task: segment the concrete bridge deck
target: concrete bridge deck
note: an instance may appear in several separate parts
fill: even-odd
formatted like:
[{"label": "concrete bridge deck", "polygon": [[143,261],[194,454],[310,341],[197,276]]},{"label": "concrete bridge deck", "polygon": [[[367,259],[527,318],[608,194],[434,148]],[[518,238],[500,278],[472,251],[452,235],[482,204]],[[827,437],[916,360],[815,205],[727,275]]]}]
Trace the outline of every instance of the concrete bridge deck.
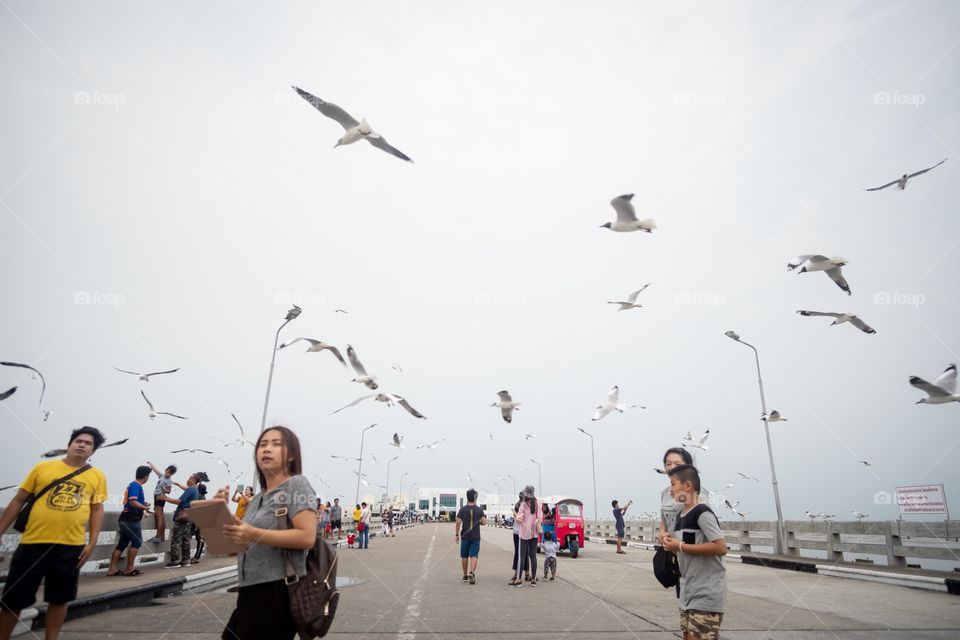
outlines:
[{"label": "concrete bridge deck", "polygon": [[[510,633],[529,640],[568,638],[609,638],[664,639],[679,636],[676,597],[656,582],[650,567],[651,551],[631,549],[627,556],[617,556],[610,545],[588,544],[577,559],[560,556],[557,581],[515,589],[506,586],[512,554],[512,539],[509,529],[484,528],[477,585],[462,584],[452,524],[430,524],[403,530],[394,538],[372,540],[369,551],[342,549],[339,576],[358,578],[363,583],[342,589],[341,604],[330,637],[347,639],[504,637]],[[724,620],[722,637],[740,640],[858,638],[960,639],[960,598],[949,594],[728,562],[729,609]],[[152,599],[147,606],[118,609],[67,622],[61,637],[67,640],[117,639],[158,640],[194,640],[219,638],[237,596],[223,591]],[[169,571],[157,568],[153,580],[169,579]],[[154,569],[135,579],[147,585]],[[121,578],[89,577],[84,580],[125,580]],[[196,569],[209,568],[213,563],[204,562]]]}]

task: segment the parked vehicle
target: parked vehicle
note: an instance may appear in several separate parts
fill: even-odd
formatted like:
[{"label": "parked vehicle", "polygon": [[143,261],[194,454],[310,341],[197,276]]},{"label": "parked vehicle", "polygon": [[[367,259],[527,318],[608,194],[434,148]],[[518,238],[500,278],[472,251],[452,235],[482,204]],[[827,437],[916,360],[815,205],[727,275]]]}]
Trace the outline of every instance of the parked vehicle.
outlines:
[{"label": "parked vehicle", "polygon": [[[569,551],[571,558],[576,558],[583,547],[585,527],[582,501],[568,496],[546,496],[541,499],[542,503],[547,504],[554,516],[554,526],[556,538],[561,550]],[[540,540],[542,544],[542,535]]]}]

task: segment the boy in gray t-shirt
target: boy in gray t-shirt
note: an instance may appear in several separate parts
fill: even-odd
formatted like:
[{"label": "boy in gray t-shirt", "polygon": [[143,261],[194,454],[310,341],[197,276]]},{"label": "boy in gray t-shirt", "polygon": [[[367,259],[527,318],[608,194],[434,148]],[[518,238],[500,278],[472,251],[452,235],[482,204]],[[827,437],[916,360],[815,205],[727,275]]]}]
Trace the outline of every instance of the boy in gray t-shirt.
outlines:
[{"label": "boy in gray t-shirt", "polygon": [[681,617],[681,630],[685,638],[689,636],[712,640],[718,637],[726,605],[726,585],[725,568],[721,557],[727,553],[725,539],[717,518],[710,508],[699,501],[700,479],[697,469],[691,465],[680,465],[667,472],[671,480],[671,492],[676,500],[684,505],[670,533],[665,536],[663,548],[676,553],[681,577],[679,594]]}]

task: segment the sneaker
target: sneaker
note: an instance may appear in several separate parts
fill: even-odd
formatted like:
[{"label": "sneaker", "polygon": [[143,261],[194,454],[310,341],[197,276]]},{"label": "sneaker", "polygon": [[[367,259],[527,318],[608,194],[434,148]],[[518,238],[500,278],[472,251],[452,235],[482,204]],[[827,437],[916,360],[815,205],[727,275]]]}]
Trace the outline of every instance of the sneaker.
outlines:
[{"label": "sneaker", "polygon": [[469,584],[473,585],[476,583],[476,579],[475,575],[472,571],[468,576],[469,580]]},{"label": "sneaker", "polygon": [[163,565],[166,567],[177,567],[181,566],[181,563],[177,562],[170,562]]},{"label": "sneaker", "polygon": [[463,575],[462,580],[463,582],[467,582],[469,580],[468,575]]},{"label": "sneaker", "polygon": [[185,563],[182,563],[178,566],[181,568],[186,568],[191,566],[189,562]]},{"label": "sneaker", "polygon": [[551,581],[555,580],[555,575],[551,575],[549,579]]},{"label": "sneaker", "polygon": [[534,587],[537,585],[537,581],[535,578],[530,581],[530,587]]}]

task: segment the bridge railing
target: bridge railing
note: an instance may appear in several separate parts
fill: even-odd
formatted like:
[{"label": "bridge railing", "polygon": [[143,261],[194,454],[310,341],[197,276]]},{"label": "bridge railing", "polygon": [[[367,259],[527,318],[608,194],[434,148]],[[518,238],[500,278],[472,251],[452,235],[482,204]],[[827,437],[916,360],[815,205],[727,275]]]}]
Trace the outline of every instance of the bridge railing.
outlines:
[{"label": "bridge railing", "polygon": [[[787,555],[799,557],[804,550],[823,552],[827,561],[844,560],[844,554],[878,556],[886,559],[885,564],[892,567],[906,567],[909,559],[926,559],[952,562],[960,568],[960,521],[919,522],[897,521],[785,521]],[[720,521],[727,542],[732,549],[747,552],[762,552],[773,547],[775,523],[771,521]],[[650,544],[655,542],[659,524],[654,521],[627,521],[625,525],[625,539]],[[586,535],[607,538],[615,537],[615,526],[612,520],[590,521],[586,522]]]}]

